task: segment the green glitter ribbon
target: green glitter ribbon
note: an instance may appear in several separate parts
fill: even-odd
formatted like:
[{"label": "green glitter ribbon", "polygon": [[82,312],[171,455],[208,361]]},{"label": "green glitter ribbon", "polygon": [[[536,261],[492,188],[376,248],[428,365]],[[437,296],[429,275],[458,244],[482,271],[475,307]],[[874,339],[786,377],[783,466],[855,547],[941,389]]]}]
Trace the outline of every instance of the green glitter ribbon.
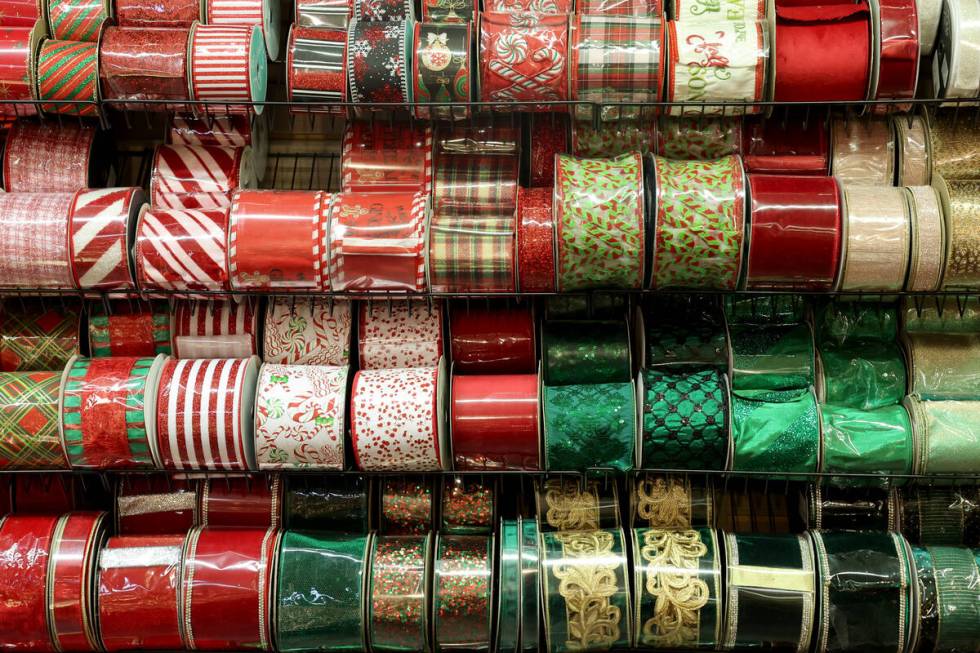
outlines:
[{"label": "green glitter ribbon", "polygon": [[537,520],[533,518],[527,519],[521,517],[520,522],[521,532],[520,551],[522,580],[520,597],[522,620],[520,650],[527,652],[537,653],[539,647],[540,599],[540,590],[539,575],[540,565],[538,527]]},{"label": "green glitter ribbon", "polygon": [[430,571],[429,567],[431,535],[417,536],[392,536],[378,535],[374,540],[371,558],[371,571],[369,599],[369,638],[372,651],[428,651],[427,606],[426,587]]},{"label": "green glitter ribbon", "polygon": [[549,532],[541,534],[541,568],[544,597],[546,648],[549,653],[564,653],[574,651],[596,651],[629,647],[631,638],[630,614],[631,608],[626,551],[623,531],[615,530]]},{"label": "green glitter ribbon", "polygon": [[897,343],[876,341],[849,341],[842,345],[830,342],[820,345],[820,359],[822,367],[823,397],[826,403],[857,409],[868,410],[896,404],[902,401],[906,393],[907,377],[904,356]]},{"label": "green glitter ribbon", "polygon": [[814,385],[815,353],[812,335],[808,325],[800,324],[792,326],[757,327],[732,329],[731,342],[733,359],[732,370],[732,385],[734,390],[778,390],[801,389]]},{"label": "green glitter ribbon", "polygon": [[732,405],[734,450],[732,471],[752,471],[810,473],[817,471],[820,445],[820,420],[814,391],[810,389],[802,392],[798,391],[769,392],[765,391],[745,391],[732,395]]},{"label": "green glitter ribbon", "polygon": [[277,649],[281,651],[334,650],[363,650],[366,646],[364,639],[364,587],[370,536],[334,535],[295,531],[285,531],[280,549],[276,598],[276,619]]},{"label": "green glitter ribbon", "polygon": [[855,651],[874,653],[892,653],[904,650],[912,624],[905,611],[913,599],[910,581],[912,573],[901,536],[893,533],[851,532],[814,532],[813,536],[817,558],[823,605],[818,614],[827,620],[815,630],[821,634],[818,650],[836,653]]},{"label": "green glitter ribbon", "polygon": [[284,524],[286,528],[301,530],[328,530],[336,532],[367,533],[369,526],[370,509],[368,494],[368,482],[363,476],[351,475],[336,475],[313,478],[307,476],[287,475],[287,487],[284,499]]},{"label": "green glitter ribbon", "polygon": [[633,469],[636,443],[636,411],[634,389],[631,383],[602,384],[544,387],[544,444],[546,464],[549,471],[582,471],[592,468],[610,468],[621,471]]},{"label": "green glitter ribbon", "polygon": [[432,529],[433,517],[435,503],[432,479],[423,477],[410,477],[408,478],[384,478],[381,485],[380,531],[393,534],[424,533]]},{"label": "green glitter ribbon", "polygon": [[[821,407],[822,430],[824,447],[823,472],[840,472],[890,474],[908,474],[913,472],[914,459],[912,429],[907,409],[900,405],[884,407],[869,411],[844,407],[826,405]],[[856,480],[836,479],[836,484],[870,483],[875,484],[873,480]]]},{"label": "green glitter ribbon", "polygon": [[500,525],[501,532],[499,584],[497,590],[499,598],[499,609],[496,641],[498,651],[510,653],[516,651],[519,644],[521,573],[520,543],[521,539],[520,525],[517,520],[503,519]]},{"label": "green glitter ribbon", "polygon": [[973,473],[980,468],[980,428],[980,401],[922,401],[913,397],[906,397],[905,404],[912,418],[913,430],[922,457],[918,471],[923,474],[940,473]]},{"label": "green glitter ribbon", "polygon": [[464,648],[468,650],[485,650],[490,648],[491,593],[493,562],[493,539],[485,536],[439,535],[433,576],[434,608],[433,624],[437,649],[450,648]]},{"label": "green glitter ribbon", "polygon": [[496,489],[492,480],[466,479],[456,477],[447,479],[442,491],[441,516],[442,531],[446,533],[459,534],[486,534],[492,532],[494,524],[496,497]]},{"label": "green glitter ribbon", "polygon": [[688,371],[666,368],[647,370],[643,375],[644,400],[643,415],[642,466],[646,468],[691,469],[726,469],[729,445],[729,394],[727,376],[719,370]]},{"label": "green glitter ribbon", "polygon": [[544,323],[542,338],[544,381],[546,385],[568,385],[578,383],[605,383],[628,382],[631,378],[631,347],[626,321],[606,322],[564,321],[553,321]]},{"label": "green glitter ribbon", "polygon": [[980,631],[980,574],[973,554],[970,549],[957,547],[927,547],[932,559],[937,588],[939,615],[937,651],[971,651],[976,650],[977,635]]}]

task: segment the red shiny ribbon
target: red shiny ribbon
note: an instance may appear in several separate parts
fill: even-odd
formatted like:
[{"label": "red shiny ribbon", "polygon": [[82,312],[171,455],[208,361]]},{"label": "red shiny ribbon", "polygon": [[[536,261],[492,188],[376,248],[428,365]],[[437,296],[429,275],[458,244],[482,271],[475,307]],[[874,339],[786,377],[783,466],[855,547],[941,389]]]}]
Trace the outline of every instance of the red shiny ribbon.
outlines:
[{"label": "red shiny ribbon", "polygon": [[540,470],[539,451],[539,419],[538,374],[453,376],[451,411],[452,441],[455,468],[460,470],[511,469]]},{"label": "red shiny ribbon", "polygon": [[535,333],[533,313],[529,306],[468,307],[457,305],[450,311],[450,339],[454,373],[479,373],[483,374],[500,373],[527,373],[535,371],[537,362],[535,347]]}]

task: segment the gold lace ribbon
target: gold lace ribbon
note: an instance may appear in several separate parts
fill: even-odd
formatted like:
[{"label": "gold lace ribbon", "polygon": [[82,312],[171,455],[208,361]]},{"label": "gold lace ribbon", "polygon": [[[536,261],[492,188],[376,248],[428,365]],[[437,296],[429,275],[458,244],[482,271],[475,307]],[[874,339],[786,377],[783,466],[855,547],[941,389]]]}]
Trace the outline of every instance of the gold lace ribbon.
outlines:
[{"label": "gold lace ribbon", "polygon": [[640,591],[646,591],[654,600],[653,616],[643,623],[640,635],[643,644],[664,648],[696,646],[700,638],[700,610],[708,603],[710,596],[709,586],[699,575],[699,560],[709,552],[699,532],[694,530],[676,531],[647,530],[643,534],[643,542],[638,553],[647,564],[645,581]]},{"label": "gold lace ribbon", "polygon": [[554,529],[562,531],[579,530],[594,530],[600,527],[600,506],[596,483],[589,483],[584,490],[579,483],[560,479],[550,479],[545,481],[542,491],[544,497],[545,507],[544,517],[547,524]]},{"label": "gold lace ribbon", "polygon": [[692,525],[692,505],[690,488],[683,479],[669,476],[642,476],[636,478],[634,494],[636,502],[636,517],[653,528],[676,529],[690,529]]},{"label": "gold lace ribbon", "polygon": [[564,646],[569,650],[601,650],[608,649],[619,640],[623,615],[620,608],[611,604],[612,597],[623,590],[617,581],[617,569],[621,569],[622,557],[613,551],[615,539],[612,531],[593,531],[561,532],[555,536],[562,546],[563,558],[551,571],[559,582],[558,591],[565,601],[568,629]]}]

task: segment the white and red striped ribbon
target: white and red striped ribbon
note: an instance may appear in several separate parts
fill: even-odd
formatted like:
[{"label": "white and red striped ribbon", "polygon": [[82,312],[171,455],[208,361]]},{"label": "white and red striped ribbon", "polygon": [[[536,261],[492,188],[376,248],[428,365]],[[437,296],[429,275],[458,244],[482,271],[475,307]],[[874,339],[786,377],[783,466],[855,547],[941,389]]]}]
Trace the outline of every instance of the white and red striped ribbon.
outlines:
[{"label": "white and red striped ribbon", "polygon": [[257,377],[257,358],[244,359],[223,359],[167,360],[161,377],[157,408],[158,415],[157,442],[162,463],[166,469],[181,470],[209,469],[222,470],[246,470],[255,468],[252,420],[244,418],[251,413]]},{"label": "white and red striped ribbon", "polygon": [[206,0],[206,21],[208,25],[226,25],[249,26],[254,25],[260,28],[265,39],[268,57],[273,60],[277,60],[279,56],[279,36],[278,32],[279,14],[279,3],[275,0]]},{"label": "white and red striped ribbon", "polygon": [[140,215],[135,244],[135,259],[137,280],[142,290],[227,290],[228,284],[226,237],[228,222],[228,209],[210,211],[145,208]]},{"label": "white and red striped ribbon", "polygon": [[137,207],[144,202],[143,192],[140,188],[125,187],[116,188],[80,190],[75,195],[69,212],[72,273],[77,287],[86,290],[123,290],[136,288],[128,256],[128,238],[130,221]]},{"label": "white and red striped ribbon", "polygon": [[[228,102],[227,110],[234,113],[248,113],[252,109],[247,103],[256,99],[253,94],[250,63],[252,58],[253,31],[259,28],[252,26],[225,25],[196,25],[192,31],[190,50],[190,79],[191,99],[199,101],[217,101]],[[234,102],[246,102],[235,106]]]},{"label": "white and red striped ribbon", "polygon": [[167,135],[169,144],[182,145],[230,147],[243,147],[249,145],[254,146],[252,125],[248,116],[242,115],[220,116],[214,117],[209,120],[185,116],[173,115],[170,120]]},{"label": "white and red striped ribbon", "polygon": [[257,314],[250,302],[237,303],[229,300],[213,302],[186,300],[177,303],[171,328],[173,353],[175,357],[182,359],[201,358],[242,358],[257,354]]},{"label": "white and red striped ribbon", "polygon": [[154,207],[177,209],[216,209],[229,207],[231,192],[239,188],[253,185],[250,148],[205,146],[161,145],[156,148],[150,184],[151,201]]}]

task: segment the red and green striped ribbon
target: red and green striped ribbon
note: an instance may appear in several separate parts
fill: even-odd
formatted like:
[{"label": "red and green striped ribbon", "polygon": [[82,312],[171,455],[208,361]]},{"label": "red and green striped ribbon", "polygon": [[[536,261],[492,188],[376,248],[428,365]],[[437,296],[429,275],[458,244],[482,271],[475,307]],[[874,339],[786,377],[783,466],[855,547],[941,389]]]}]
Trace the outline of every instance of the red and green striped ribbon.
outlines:
[{"label": "red and green striped ribbon", "polygon": [[[43,42],[40,49],[37,69],[39,96],[41,100],[70,100],[95,102],[98,97],[98,44],[92,43],[54,40],[50,39]],[[72,104],[42,104],[44,112],[88,116],[97,115],[97,106],[93,104],[80,105]]]},{"label": "red and green striped ribbon", "polygon": [[108,17],[107,8],[100,0],[48,0],[48,22],[51,35],[55,40],[74,41],[81,41],[94,43],[98,41],[101,27]]}]

